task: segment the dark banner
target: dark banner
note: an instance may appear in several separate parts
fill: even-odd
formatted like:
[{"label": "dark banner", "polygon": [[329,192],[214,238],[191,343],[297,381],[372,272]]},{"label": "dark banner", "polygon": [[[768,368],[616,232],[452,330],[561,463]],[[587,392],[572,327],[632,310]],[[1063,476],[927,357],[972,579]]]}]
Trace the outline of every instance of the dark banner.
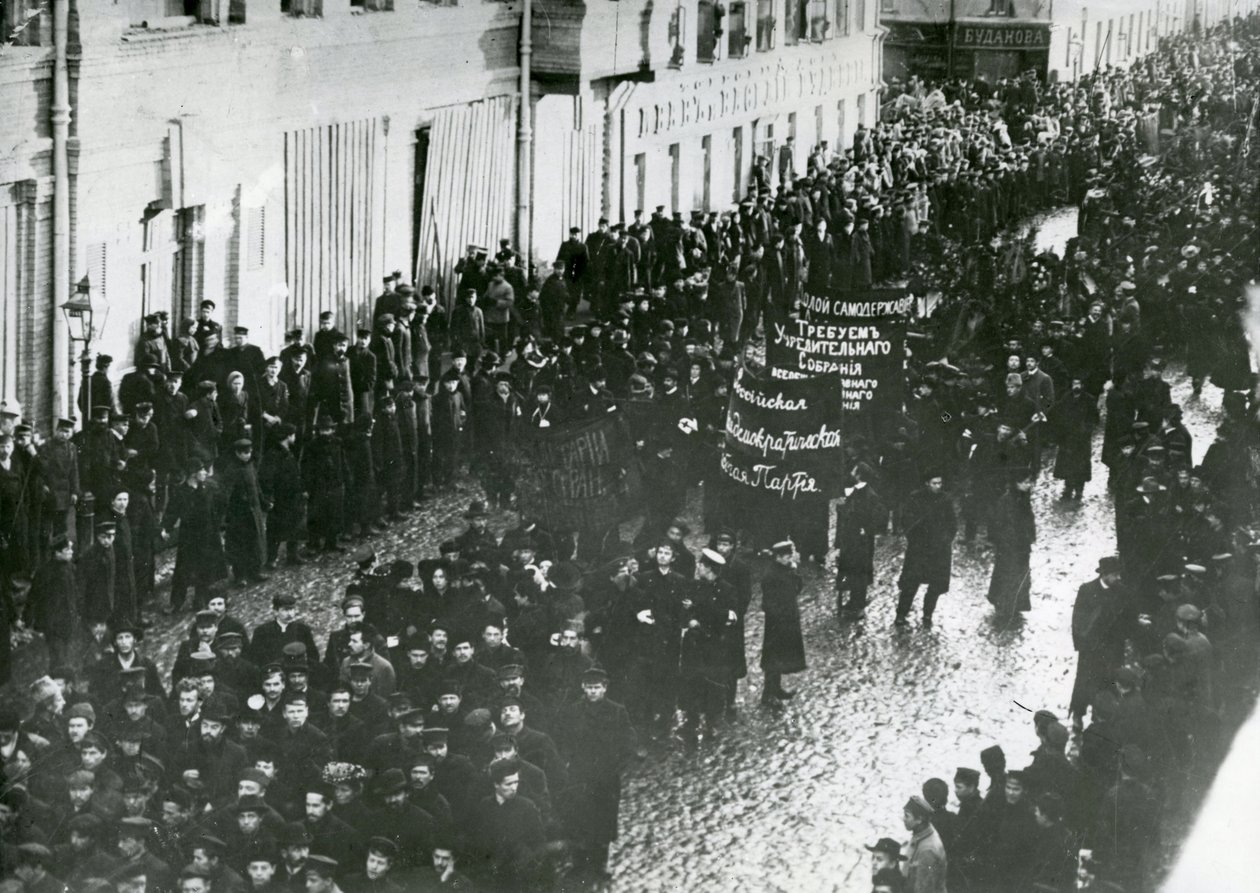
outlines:
[{"label": "dark banner", "polygon": [[768,315],[769,330],[766,342],[766,359],[776,378],[788,380],[823,374],[839,376],[839,400],[847,425],[856,420],[882,418],[900,412],[904,400],[905,334],[907,322],[915,310],[915,299],[903,289],[876,289],[806,296],[804,310],[797,319],[774,313]]},{"label": "dark banner", "polygon": [[[791,535],[799,538],[827,534],[826,513],[844,463],[836,376],[816,376],[787,382],[744,368],[738,371],[732,388],[720,462],[726,508],[735,524],[750,531],[761,542]],[[808,543],[801,543],[804,552]]]},{"label": "dark banner", "polygon": [[530,429],[519,443],[516,490],[519,505],[523,511],[540,516],[546,525],[553,528],[597,529],[619,522],[639,508],[642,491],[642,479],[628,427],[621,413],[613,413],[591,421],[565,424],[545,429]]}]

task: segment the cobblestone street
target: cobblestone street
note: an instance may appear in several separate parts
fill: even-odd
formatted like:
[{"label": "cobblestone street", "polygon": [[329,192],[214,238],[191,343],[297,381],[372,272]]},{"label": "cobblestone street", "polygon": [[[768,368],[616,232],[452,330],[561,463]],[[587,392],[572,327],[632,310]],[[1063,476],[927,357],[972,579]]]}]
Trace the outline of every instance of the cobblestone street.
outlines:
[{"label": "cobblestone street", "polygon": [[[866,890],[869,882],[865,844],[881,836],[901,836],[901,804],[931,775],[949,779],[957,765],[979,766],[979,750],[999,742],[1016,768],[1035,745],[1030,712],[1043,706],[1066,716],[1074,663],[1068,622],[1076,587],[1092,575],[1097,558],[1113,549],[1111,504],[1105,493],[1105,472],[1095,460],[1095,475],[1079,507],[1059,503],[1057,481],[1044,472],[1034,499],[1039,527],[1032,565],[1033,609],[1019,626],[995,627],[985,595],[993,556],[982,534],[974,544],[956,546],[953,586],[938,608],[935,629],[894,632],[891,623],[903,541],[884,535],[877,549],[877,577],[864,623],[841,625],[834,619],[833,573],[804,565],[808,585],[802,609],[810,669],[787,682],[799,694],[778,718],[758,707],[760,672],[740,684],[740,717],[719,739],[703,742],[695,755],[687,755],[678,743],[651,745],[647,759],[630,773],[623,803],[621,838],[614,851],[612,890]],[[270,582],[232,595],[234,612],[252,624],[268,616],[271,596],[283,590],[296,592],[305,619],[323,634],[339,623],[338,601],[352,575],[349,558],[317,560],[301,568],[278,571]],[[460,515],[475,492],[466,486],[435,497],[424,511],[371,540],[382,560],[432,556],[439,542],[464,528]],[[1190,398],[1188,381],[1177,375],[1173,398],[1183,403],[1198,462],[1212,439],[1221,393],[1209,387],[1201,401]],[[167,672],[188,619],[160,617],[148,638],[148,650]],[[762,617],[756,598],[749,616],[747,650],[754,669],[760,646]],[[500,530],[510,521],[505,513],[495,513],[492,523]],[[690,544],[698,549],[705,537],[697,534]]]},{"label": "cobblestone street", "polygon": [[[1033,497],[1039,529],[1032,564],[1032,611],[1014,625],[995,626],[985,595],[993,557],[984,537],[955,548],[953,587],[940,603],[934,630],[892,628],[895,585],[903,548],[901,537],[882,536],[877,549],[877,575],[865,621],[841,626],[835,619],[832,572],[803,564],[808,584],[801,609],[810,668],[787,682],[798,695],[778,717],[758,707],[761,676],[756,669],[763,625],[757,596],[747,624],[747,649],[753,674],[739,686],[739,720],[689,756],[678,742],[654,743],[627,780],[611,890],[810,890],[862,891],[869,888],[868,854],[863,845],[883,836],[902,837],[901,806],[928,776],[950,779],[957,765],[979,766],[979,750],[1001,743],[1013,768],[1023,766],[1035,744],[1030,713],[1043,706],[1065,717],[1075,661],[1070,636],[1070,610],[1077,586],[1092,576],[1097,559],[1114,548],[1111,501],[1105,494],[1106,471],[1098,462],[1101,426],[1095,444],[1094,476],[1079,506],[1058,502],[1059,485],[1046,470]],[[252,624],[268,617],[273,594],[295,592],[304,617],[321,635],[340,623],[337,603],[353,573],[348,555],[277,572],[270,582],[231,594],[233,613]],[[468,482],[429,501],[425,510],[370,540],[382,560],[417,559],[435,554],[439,542],[463,530],[462,511],[480,493]],[[1173,397],[1183,405],[1197,463],[1211,442],[1219,414],[1220,392],[1211,387],[1196,401],[1184,376],[1174,373]],[[188,623],[186,615],[158,618],[146,648],[167,673]],[[1063,213],[1042,221],[1039,243],[1059,242],[1072,221]],[[500,531],[513,519],[496,511],[491,524]],[[690,540],[697,550],[708,538],[701,533]],[[691,516],[699,518],[698,500],[692,500]]]},{"label": "cobblestone street", "polygon": [[[1017,626],[996,627],[986,595],[993,553],[983,541],[955,547],[953,586],[938,607],[934,630],[892,631],[902,539],[882,536],[877,552],[877,577],[864,623],[840,625],[835,619],[832,573],[805,569],[810,581],[802,611],[810,669],[787,682],[798,694],[780,718],[758,708],[760,674],[740,686],[741,718],[720,741],[702,746],[698,755],[653,753],[628,785],[616,862],[617,890],[869,890],[868,845],[880,836],[903,837],[901,807],[929,776],[951,779],[957,765],[979,767],[979,750],[1001,743],[1013,768],[1023,767],[1036,744],[1031,712],[1044,707],[1066,717],[1075,661],[1070,635],[1070,613],[1077,586],[1093,576],[1097,559],[1114,548],[1111,502],[1106,495],[1106,470],[1098,465],[1096,441],[1094,477],[1080,506],[1058,503],[1059,484],[1045,471],[1034,495],[1039,534],[1032,561],[1032,612]],[[1197,463],[1212,440],[1221,395],[1210,388],[1199,402],[1190,398],[1188,382],[1177,380],[1172,395],[1184,405]],[[762,619],[755,602],[747,624],[750,665],[755,665]]]}]

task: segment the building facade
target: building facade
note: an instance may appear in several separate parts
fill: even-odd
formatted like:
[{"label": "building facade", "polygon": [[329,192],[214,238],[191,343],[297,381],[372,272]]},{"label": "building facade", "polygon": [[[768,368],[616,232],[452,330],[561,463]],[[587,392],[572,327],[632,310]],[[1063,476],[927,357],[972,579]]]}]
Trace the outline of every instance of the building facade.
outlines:
[{"label": "building facade", "polygon": [[984,78],[991,82],[1033,71],[1045,81],[1069,80],[1109,66],[1124,67],[1154,49],[1160,37],[1214,24],[1234,15],[1246,15],[1257,6],[1256,0],[1108,0],[1102,3],[1079,0],[948,0],[881,0],[880,23],[887,29],[883,73],[888,81],[916,76],[928,80],[942,80],[948,73],[961,78]]},{"label": "building facade", "polygon": [[589,228],[600,211],[615,222],[663,205],[668,212],[729,210],[747,193],[755,155],[776,158],[777,150],[793,137],[796,171],[802,171],[812,146],[825,140],[833,148],[846,147],[858,122],[872,123],[877,113],[882,32],[877,25],[875,0],[753,0],[729,3],[689,0],[661,3],[650,0],[572,0],[548,6],[548,18],[535,17],[533,70],[537,93],[534,228],[537,257],[550,261],[571,224]]},{"label": "building facade", "polygon": [[[217,301],[220,322],[252,326],[254,341],[273,351],[293,325],[312,329],[321,310],[333,310],[343,331],[364,320],[385,273],[395,270],[452,298],[455,264],[469,244],[493,246],[501,236],[527,243],[544,266],[571,225],[592,229],[600,215],[627,220],[637,208],[728,209],[748,186],[755,152],[772,153],[793,134],[799,171],[814,142],[843,145],[858,122],[876,118],[880,62],[875,0],[767,0],[725,5],[707,0],[552,0],[533,14],[532,129],[520,127],[522,2],[386,0],[1,0],[10,45],[0,48],[0,111],[10,126],[0,147],[0,395],[40,424],[74,406],[79,369],[60,306],[83,280],[108,314],[91,351],[113,355],[115,376],[130,369],[143,315],[167,310],[173,328],[207,298]],[[533,158],[523,207],[517,207],[519,158]]]}]

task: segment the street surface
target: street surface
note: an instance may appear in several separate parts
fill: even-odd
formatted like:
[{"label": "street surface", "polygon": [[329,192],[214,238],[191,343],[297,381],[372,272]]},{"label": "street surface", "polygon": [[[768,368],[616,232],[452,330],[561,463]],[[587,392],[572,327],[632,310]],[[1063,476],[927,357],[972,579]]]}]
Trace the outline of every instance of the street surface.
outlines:
[{"label": "street surface", "polygon": [[[903,840],[902,805],[932,775],[950,781],[957,766],[979,767],[979,751],[993,743],[1001,743],[1013,768],[1025,766],[1035,745],[1031,712],[1044,707],[1065,718],[1075,662],[1070,636],[1070,613],[1077,586],[1092,576],[1098,558],[1114,549],[1111,503],[1105,493],[1106,471],[1098,462],[1102,426],[1096,439],[1094,477],[1080,506],[1058,503],[1059,483],[1045,470],[1033,496],[1039,531],[1032,562],[1032,611],[1014,625],[994,625],[986,595],[993,553],[982,537],[955,548],[953,589],[940,600],[934,629],[893,632],[892,619],[903,544],[900,537],[882,536],[877,549],[877,576],[864,622],[842,625],[834,618],[833,572],[804,564],[808,584],[801,608],[810,669],[784,681],[798,696],[777,716],[758,707],[761,679],[757,664],[763,623],[757,594],[747,622],[747,647],[752,675],[739,686],[739,719],[714,740],[706,740],[689,756],[678,741],[649,744],[648,757],[629,772],[622,809],[621,838],[613,850],[611,891],[864,891],[870,889],[867,844],[884,835]],[[297,593],[303,616],[321,635],[341,623],[337,604],[353,574],[347,559],[321,559],[301,568],[278,571],[270,582],[230,595],[233,613],[252,624],[268,617],[274,593]],[[478,493],[466,485],[432,500],[424,511],[371,540],[382,561],[435,556],[439,542],[463,530],[462,512]],[[1209,385],[1200,401],[1191,397],[1188,381],[1173,368],[1173,396],[1184,408],[1197,464],[1213,439],[1221,392]],[[159,617],[146,648],[167,673],[189,619]],[[1041,217],[1038,243],[1059,248],[1075,228],[1074,210]],[[494,512],[491,525],[501,531],[510,522],[507,512]],[[703,533],[690,538],[694,550],[708,542]],[[693,499],[689,515],[698,520],[699,504]]]}]

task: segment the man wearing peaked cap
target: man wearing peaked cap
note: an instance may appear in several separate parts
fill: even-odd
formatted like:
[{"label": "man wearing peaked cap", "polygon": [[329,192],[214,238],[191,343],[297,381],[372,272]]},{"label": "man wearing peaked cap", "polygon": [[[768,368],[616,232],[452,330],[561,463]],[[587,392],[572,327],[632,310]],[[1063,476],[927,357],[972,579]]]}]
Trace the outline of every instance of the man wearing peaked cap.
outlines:
[{"label": "man wearing peaked cap", "polygon": [[636,752],[636,733],[625,707],[607,698],[608,673],[600,667],[592,667],[582,674],[582,698],[565,707],[555,721],[553,731],[556,744],[563,759],[568,762],[569,776],[576,794],[572,807],[573,828],[580,829],[575,843],[577,871],[592,877],[606,876],[609,845],[618,837],[621,774]]},{"label": "man wearing peaked cap", "polygon": [[736,627],[739,607],[737,594],[732,585],[721,578],[727,563],[725,557],[714,549],[703,548],[695,569],[695,582],[689,597],[683,601],[685,629],[682,645],[682,674],[681,699],[687,718],[683,728],[685,740],[694,747],[701,720],[705,721],[710,737],[716,732],[715,726],[723,720],[727,702],[727,688],[735,684],[735,667],[729,639]]},{"label": "man wearing peaked cap", "polygon": [[903,870],[911,890],[940,891],[945,889],[946,857],[944,846],[932,823],[933,807],[921,796],[916,794],[911,796],[903,808],[903,820],[906,830],[911,833],[911,838],[905,849],[905,865]]}]

